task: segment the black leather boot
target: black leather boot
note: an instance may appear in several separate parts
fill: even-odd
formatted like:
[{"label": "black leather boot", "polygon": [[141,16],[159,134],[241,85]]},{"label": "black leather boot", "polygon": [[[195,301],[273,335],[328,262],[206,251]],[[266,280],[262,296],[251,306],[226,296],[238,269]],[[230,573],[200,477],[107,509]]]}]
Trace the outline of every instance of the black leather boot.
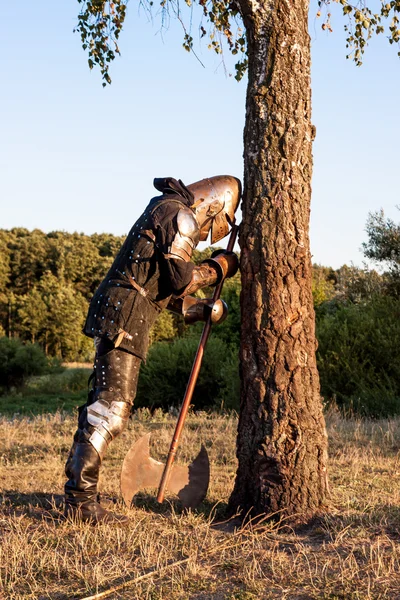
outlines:
[{"label": "black leather boot", "polygon": [[97,500],[97,486],[101,461],[97,452],[89,441],[85,439],[83,430],[78,430],[75,436],[74,442],[69,456],[67,461],[65,470],[68,480],[65,486],[65,508],[64,513],[66,517],[94,524],[100,523],[119,524],[127,524],[129,521],[128,517],[115,514],[104,509]]}]

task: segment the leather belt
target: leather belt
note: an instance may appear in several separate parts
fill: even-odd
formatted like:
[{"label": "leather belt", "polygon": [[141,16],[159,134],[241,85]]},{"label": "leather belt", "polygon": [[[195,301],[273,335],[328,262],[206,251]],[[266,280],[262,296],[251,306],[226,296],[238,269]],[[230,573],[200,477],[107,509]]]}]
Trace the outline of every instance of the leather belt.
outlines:
[{"label": "leather belt", "polygon": [[143,297],[147,297],[149,292],[146,288],[142,287],[137,283],[133,277],[129,276],[128,277],[129,281],[133,288],[137,290]]},{"label": "leather belt", "polygon": [[127,332],[120,328],[118,332],[118,334],[115,340],[114,341],[114,347],[117,348],[119,347],[121,343],[124,338],[129,340],[130,342],[133,338],[134,337]]},{"label": "leather belt", "polygon": [[[149,293],[149,290],[139,285],[136,281],[132,276],[128,275],[129,284],[144,297],[147,297]],[[120,271],[116,271],[121,275],[121,277],[125,278],[127,276],[124,276]]]},{"label": "leather belt", "polygon": [[[148,297],[148,301],[152,303],[157,309],[160,312],[162,309],[159,305],[157,301],[152,298],[147,296],[149,295],[149,290],[139,285],[133,277],[128,275],[127,277],[129,281],[130,282],[126,284],[134,288],[140,294],[145,298],[147,298]],[[122,276],[122,272],[118,271],[117,272]],[[114,283],[113,279],[108,281]],[[118,285],[120,285],[119,282]]]}]

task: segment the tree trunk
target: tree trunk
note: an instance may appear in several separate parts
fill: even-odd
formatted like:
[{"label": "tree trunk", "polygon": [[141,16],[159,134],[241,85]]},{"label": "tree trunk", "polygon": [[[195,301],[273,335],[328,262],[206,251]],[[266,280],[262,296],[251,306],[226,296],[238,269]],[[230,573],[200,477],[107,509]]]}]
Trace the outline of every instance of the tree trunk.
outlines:
[{"label": "tree trunk", "polygon": [[244,147],[245,164],[243,218],[240,237],[242,284],[242,329],[241,353],[242,387],[237,449],[239,464],[235,485],[230,501],[230,509],[260,514],[276,512],[308,518],[323,506],[327,491],[327,439],[319,389],[319,380],[316,364],[315,318],[311,290],[311,258],[309,246],[309,221],[311,188],[313,128],[311,124],[310,61],[310,42],[308,32],[308,0],[239,0],[248,38],[249,76]]}]

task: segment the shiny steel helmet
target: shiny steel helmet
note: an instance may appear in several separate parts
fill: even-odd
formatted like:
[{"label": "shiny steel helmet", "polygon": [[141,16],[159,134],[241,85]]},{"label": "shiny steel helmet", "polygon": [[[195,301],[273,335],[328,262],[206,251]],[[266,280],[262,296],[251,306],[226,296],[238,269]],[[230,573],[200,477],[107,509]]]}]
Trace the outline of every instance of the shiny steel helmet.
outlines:
[{"label": "shiny steel helmet", "polygon": [[230,230],[230,226],[234,221],[235,212],[239,204],[241,193],[241,185],[240,180],[232,176],[224,175],[207,178],[187,186],[194,196],[194,202],[191,206],[200,229],[200,240],[205,242],[211,229],[211,245],[217,242],[228,234]]}]

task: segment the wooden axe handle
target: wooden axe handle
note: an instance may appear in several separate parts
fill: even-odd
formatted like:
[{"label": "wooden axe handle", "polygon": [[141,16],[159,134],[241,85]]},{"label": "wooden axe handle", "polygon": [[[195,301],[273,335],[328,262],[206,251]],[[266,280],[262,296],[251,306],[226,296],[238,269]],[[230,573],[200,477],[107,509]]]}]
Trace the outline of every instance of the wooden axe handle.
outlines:
[{"label": "wooden axe handle", "polygon": [[[176,454],[181,434],[193,394],[200,370],[205,348],[207,343],[211,328],[211,316],[209,316],[204,326],[185,393],[172,441],[170,447],[166,463],[160,483],[157,498],[158,503],[163,503],[166,488]],[[227,251],[233,251],[239,228],[239,226],[233,224],[227,248]],[[214,289],[213,300],[214,302],[219,299],[221,292],[224,279]]]}]

